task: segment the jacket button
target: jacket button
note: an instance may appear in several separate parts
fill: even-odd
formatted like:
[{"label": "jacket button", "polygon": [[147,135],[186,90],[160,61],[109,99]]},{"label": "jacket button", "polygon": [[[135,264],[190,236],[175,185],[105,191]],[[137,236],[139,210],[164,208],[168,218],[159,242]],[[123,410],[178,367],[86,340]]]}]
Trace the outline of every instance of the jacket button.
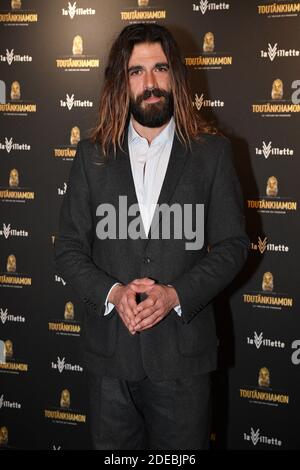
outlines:
[{"label": "jacket button", "polygon": [[143,257],[143,261],[145,264],[149,264],[151,261],[151,259],[149,257],[145,257],[144,259]]}]

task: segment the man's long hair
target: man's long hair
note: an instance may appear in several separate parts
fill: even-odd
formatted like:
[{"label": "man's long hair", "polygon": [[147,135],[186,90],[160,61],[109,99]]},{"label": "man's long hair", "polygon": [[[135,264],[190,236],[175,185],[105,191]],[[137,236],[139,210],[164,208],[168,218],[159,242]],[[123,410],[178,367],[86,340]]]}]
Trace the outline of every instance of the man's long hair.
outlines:
[{"label": "man's long hair", "polygon": [[178,137],[185,145],[190,143],[192,139],[197,139],[201,133],[214,133],[215,129],[201,118],[192,105],[188,83],[186,69],[182,61],[178,45],[172,35],[165,27],[155,24],[144,24],[140,23],[125,27],[121,32],[113,44],[108,59],[108,64],[106,68],[102,93],[100,98],[98,123],[91,135],[92,140],[100,144],[105,156],[112,147],[115,153],[117,147],[122,148],[124,133],[128,121],[130,100],[128,66],[129,60],[135,45],[142,43],[160,43],[169,64],[170,81],[174,104],[174,115],[176,126],[176,133]]}]

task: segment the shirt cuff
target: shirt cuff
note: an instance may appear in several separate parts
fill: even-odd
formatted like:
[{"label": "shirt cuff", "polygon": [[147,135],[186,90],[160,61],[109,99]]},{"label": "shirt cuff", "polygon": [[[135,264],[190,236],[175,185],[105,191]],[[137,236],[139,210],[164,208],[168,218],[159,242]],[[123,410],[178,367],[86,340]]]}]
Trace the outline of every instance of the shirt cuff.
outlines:
[{"label": "shirt cuff", "polygon": [[111,291],[116,285],[122,285],[119,283],[115,283],[110,289],[107,295],[105,302],[105,307],[104,316],[108,315],[111,312],[115,305],[107,300]]},{"label": "shirt cuff", "polygon": [[179,316],[181,317],[182,315],[181,305],[176,305],[178,306],[173,307],[176,312],[178,315]]},{"label": "shirt cuff", "polygon": [[[174,307],[173,307],[177,314],[177,315],[181,317],[182,315],[182,311],[180,303],[179,305],[177,305]],[[169,287],[173,287],[173,286],[168,284]]]}]

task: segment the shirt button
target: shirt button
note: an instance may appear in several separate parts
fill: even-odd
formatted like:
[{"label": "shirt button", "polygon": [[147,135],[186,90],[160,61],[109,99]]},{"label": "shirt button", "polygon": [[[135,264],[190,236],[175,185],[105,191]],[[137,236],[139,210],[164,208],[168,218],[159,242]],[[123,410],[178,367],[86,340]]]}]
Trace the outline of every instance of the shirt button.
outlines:
[{"label": "shirt button", "polygon": [[151,259],[149,257],[145,257],[144,259],[143,257],[143,261],[145,264],[149,264],[151,261]]}]

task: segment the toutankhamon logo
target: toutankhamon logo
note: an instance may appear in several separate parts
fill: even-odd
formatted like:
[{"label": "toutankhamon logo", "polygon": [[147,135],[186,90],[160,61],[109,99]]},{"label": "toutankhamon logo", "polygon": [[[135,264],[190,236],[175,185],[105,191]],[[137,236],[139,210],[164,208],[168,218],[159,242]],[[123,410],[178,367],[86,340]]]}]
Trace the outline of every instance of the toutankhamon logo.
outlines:
[{"label": "toutankhamon logo", "polygon": [[4,54],[0,54],[0,62],[5,62],[10,66],[14,63],[32,62],[32,57],[28,55],[25,55],[15,54],[14,49],[8,50],[7,48],[6,51],[5,56]]},{"label": "toutankhamon logo", "polygon": [[[2,89],[0,92],[0,112],[3,113],[3,116],[27,116],[31,113],[37,113],[37,104],[31,100],[26,97],[26,87],[24,92],[25,100],[23,97],[23,84],[16,80],[15,80],[9,85],[10,93],[6,88],[6,84],[2,80],[0,84],[1,86],[4,83],[4,97]],[[6,100],[9,99],[9,101]]]},{"label": "toutankhamon logo", "polygon": [[282,17],[290,18],[298,16],[300,9],[300,3],[296,1],[296,2],[288,2],[277,2],[279,3],[271,2],[268,4],[257,5],[257,11],[259,15],[266,15],[269,19],[276,18],[284,18]]},{"label": "toutankhamon logo", "polygon": [[228,11],[230,8],[230,4],[225,2],[210,2],[207,0],[200,0],[198,4],[193,3],[192,8],[193,6],[193,11],[201,12],[203,16],[207,12],[213,12],[213,13],[221,11]]},{"label": "toutankhamon logo", "polygon": [[297,49],[292,48],[288,49],[281,49],[278,47],[278,43],[272,44],[268,43],[268,47],[267,50],[261,50],[260,53],[260,57],[264,59],[268,59],[272,62],[275,58],[290,57],[299,57],[300,53],[300,51]]},{"label": "toutankhamon logo", "polygon": [[[257,379],[257,384],[255,387],[247,385],[239,389],[239,395],[242,400],[246,400],[250,403],[258,405],[262,405],[275,407],[282,406],[288,406],[290,402],[290,396],[285,392],[281,390],[271,388],[270,377],[270,370],[265,366],[261,366],[258,372]],[[258,341],[261,342],[261,337]]]},{"label": "toutankhamon logo", "polygon": [[165,20],[167,16],[167,9],[158,9],[150,5],[152,0],[136,0],[136,4],[137,8],[126,8],[127,11],[120,11],[121,21],[140,22],[145,22],[150,21],[152,22],[156,20]]},{"label": "toutankhamon logo", "polygon": [[75,15],[82,16],[91,16],[96,14],[96,10],[92,8],[88,7],[89,8],[82,8],[78,6],[77,7],[77,2],[68,2],[68,8],[62,8],[62,16],[69,16],[70,19],[74,19]]},{"label": "toutankhamon logo", "polygon": [[60,358],[58,355],[56,362],[51,361],[51,368],[58,371],[60,373],[65,372],[63,371],[74,372],[83,372],[83,368],[81,366],[77,364],[73,364],[66,362],[66,361],[65,357]]},{"label": "toutankhamon logo", "polygon": [[10,237],[20,237],[24,238],[29,236],[29,233],[26,231],[22,229],[18,229],[12,228],[10,223],[8,224],[7,224],[3,222],[2,229],[0,227],[0,237],[4,236],[5,239],[8,239]]},{"label": "toutankhamon logo", "polygon": [[26,373],[28,372],[29,364],[21,362],[15,358],[15,345],[11,339],[7,339],[4,341],[0,340],[0,373],[19,374],[22,372]]},{"label": "toutankhamon logo", "polygon": [[64,143],[64,144],[54,148],[54,151],[53,156],[60,159],[67,161],[73,161],[74,158],[76,154],[76,147],[79,141],[80,141],[81,131],[80,133],[80,129],[77,125],[72,127],[69,136],[69,140],[68,144]]},{"label": "toutankhamon logo", "polygon": [[75,319],[74,306],[73,302],[69,301],[65,303],[64,312],[64,320],[60,320],[54,319],[48,323],[48,330],[54,332],[58,335],[71,336],[80,336],[81,327],[79,323]]},{"label": "toutankhamon logo", "polygon": [[5,262],[6,271],[0,273],[0,283],[1,287],[18,288],[28,287],[32,286],[32,278],[17,269],[18,265],[16,256],[11,253],[6,257],[6,264]]},{"label": "toutankhamon logo", "polygon": [[263,141],[261,147],[255,147],[255,154],[261,156],[268,160],[269,156],[294,156],[294,149],[285,147],[286,148],[273,147],[272,145],[272,141],[267,142]]},{"label": "toutankhamon logo", "polygon": [[221,52],[217,52],[215,45],[215,34],[211,31],[207,31],[201,39],[203,53],[197,53],[184,58],[186,66],[193,67],[194,69],[221,70],[223,66],[231,66],[233,62],[233,57],[229,53]]},{"label": "toutankhamon logo", "polygon": [[250,433],[244,433],[243,435],[243,439],[248,442],[255,446],[258,444],[265,446],[281,447],[282,445],[282,441],[276,437],[269,437],[262,434],[261,433],[260,428],[259,428],[255,430],[251,427]]},{"label": "toutankhamon logo", "polygon": [[248,345],[254,346],[257,348],[255,349],[260,349],[262,347],[266,347],[280,349],[284,349],[286,344],[282,341],[277,339],[273,340],[275,339],[264,338],[264,335],[262,331],[258,334],[255,330],[252,338],[248,336],[246,340]]},{"label": "toutankhamon logo", "polygon": [[66,93],[66,99],[64,100],[60,99],[60,107],[65,108],[66,108],[70,111],[74,108],[89,108],[93,107],[93,102],[89,100],[85,100],[75,99],[74,93],[70,95],[71,94]]},{"label": "toutankhamon logo", "polygon": [[204,94],[198,95],[199,94],[195,93],[195,99],[193,102],[193,106],[195,106],[198,111],[200,111],[202,107],[208,107],[212,108],[217,107],[224,107],[225,104],[223,100],[217,99],[212,100],[210,99],[205,99]]},{"label": "toutankhamon logo", "polygon": [[265,182],[265,186],[261,192],[261,195],[259,199],[247,199],[247,209],[255,209],[258,213],[281,214],[286,214],[290,211],[297,212],[297,203],[299,202],[292,197],[284,195],[281,195],[280,186],[281,182],[278,177],[273,174],[269,176]]},{"label": "toutankhamon logo", "polygon": [[59,423],[63,424],[72,425],[82,424],[86,423],[86,415],[81,412],[81,411],[77,409],[71,408],[71,395],[69,389],[63,389],[60,394],[59,407],[55,406],[44,410],[44,415],[46,419],[50,419],[54,423]]},{"label": "toutankhamon logo", "polygon": [[280,77],[274,78],[269,87],[269,92],[266,88],[265,99],[255,100],[256,102],[251,105],[252,111],[255,115],[262,117],[274,118],[289,117],[289,118],[300,112],[300,80],[296,79],[289,83],[284,82]]},{"label": "toutankhamon logo", "polygon": [[88,54],[88,56],[84,50],[84,41],[81,35],[76,35],[73,39],[72,44],[72,48],[70,47],[69,54],[72,52],[72,55],[66,55],[61,56],[56,59],[56,67],[61,70],[68,71],[80,71],[87,72],[91,70],[99,67],[100,61],[96,56]]},{"label": "toutankhamon logo", "polygon": [[[11,10],[0,10],[0,22],[11,27],[23,26],[28,26],[32,23],[36,23],[38,20],[38,15],[35,10],[29,9],[26,4],[27,9],[23,9],[21,0],[12,0],[5,2],[1,2],[1,7],[5,3],[11,5]],[[31,2],[25,2],[28,3],[33,3]]]},{"label": "toutankhamon logo", "polygon": [[267,271],[262,275],[261,286],[262,290],[258,291],[251,291],[243,294],[243,299],[244,303],[252,304],[254,308],[262,308],[269,309],[280,310],[284,307],[291,308],[293,307],[294,299],[293,297],[288,297],[288,294],[282,293],[279,291],[275,292],[276,284],[276,277],[274,282],[274,277],[273,272]]}]

